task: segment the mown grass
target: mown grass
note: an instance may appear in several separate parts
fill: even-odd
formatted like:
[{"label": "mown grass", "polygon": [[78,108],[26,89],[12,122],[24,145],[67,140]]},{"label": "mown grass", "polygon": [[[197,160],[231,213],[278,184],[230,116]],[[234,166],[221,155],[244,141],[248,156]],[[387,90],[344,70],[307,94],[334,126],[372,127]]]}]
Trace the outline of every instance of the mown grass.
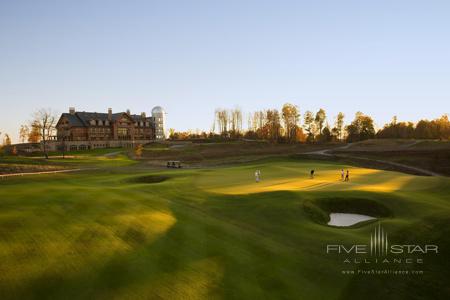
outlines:
[{"label": "mown grass", "polygon": [[97,149],[86,151],[76,151],[68,152],[64,158],[59,154],[56,156],[50,155],[48,160],[41,156],[14,156],[10,155],[0,157],[0,173],[11,173],[26,172],[45,171],[45,169],[61,169],[111,167],[122,167],[136,164],[136,161],[130,159],[127,152],[122,149],[114,148],[107,149]]},{"label": "mown grass", "polygon": [[[145,171],[124,156],[98,163],[98,157],[81,159],[84,165],[95,164],[99,168],[79,173],[47,175],[9,179],[0,181],[0,299],[212,299],[380,299],[444,299],[449,295],[450,261],[447,249],[450,245],[450,226],[449,179],[442,177],[421,177],[392,172],[344,166],[334,163],[288,159],[272,159],[219,168]],[[437,243],[442,250],[439,255],[427,255],[422,267],[426,272],[421,276],[354,276],[341,274],[341,269],[370,268],[374,266],[344,265],[340,256],[325,254],[326,243],[365,243],[376,225],[372,223],[346,228],[329,227],[325,225],[328,212],[335,209],[351,211],[354,207],[380,217],[383,226],[398,243]],[[349,168],[351,181],[346,183],[339,181],[341,168]],[[262,171],[262,182],[255,184],[253,175],[256,168]],[[309,179],[309,171],[313,167],[316,171],[316,179]],[[405,265],[405,269],[415,269],[418,265]]]}]

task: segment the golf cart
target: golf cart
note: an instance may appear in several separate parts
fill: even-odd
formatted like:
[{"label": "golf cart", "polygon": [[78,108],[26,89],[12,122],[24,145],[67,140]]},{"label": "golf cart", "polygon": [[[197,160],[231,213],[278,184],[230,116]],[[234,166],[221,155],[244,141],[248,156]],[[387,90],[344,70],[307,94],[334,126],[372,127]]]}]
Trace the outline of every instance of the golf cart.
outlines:
[{"label": "golf cart", "polygon": [[180,161],[168,161],[167,164],[167,168],[182,168],[181,163]]}]

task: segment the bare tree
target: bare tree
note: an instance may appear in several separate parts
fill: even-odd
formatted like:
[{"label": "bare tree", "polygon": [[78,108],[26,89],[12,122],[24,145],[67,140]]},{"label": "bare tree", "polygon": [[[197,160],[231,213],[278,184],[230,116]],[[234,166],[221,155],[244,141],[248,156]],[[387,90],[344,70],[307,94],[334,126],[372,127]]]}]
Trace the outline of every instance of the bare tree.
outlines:
[{"label": "bare tree", "polygon": [[231,133],[236,136],[238,136],[242,130],[242,112],[239,108],[235,108],[235,109],[230,110],[228,114],[229,115],[230,129]]},{"label": "bare tree", "polygon": [[21,142],[23,143],[27,140],[30,133],[30,130],[28,126],[26,125],[21,125],[19,133],[19,137]]},{"label": "bare tree", "polygon": [[256,132],[259,128],[258,116],[259,116],[258,112],[254,112],[251,117],[251,125],[252,131]]},{"label": "bare tree", "polygon": [[256,133],[257,137],[260,138],[265,138],[263,131],[263,127],[265,126],[266,120],[266,111],[260,110],[262,111],[257,111],[252,114],[252,123],[251,130]]},{"label": "bare tree", "polygon": [[3,140],[3,144],[4,146],[8,146],[11,145],[11,139],[9,135],[5,133],[5,136]]},{"label": "bare tree", "polygon": [[223,134],[227,134],[228,131],[229,115],[228,111],[225,109],[216,109],[215,113],[217,124],[218,125],[220,134],[225,135]]},{"label": "bare tree", "polygon": [[54,133],[56,122],[56,118],[54,113],[49,109],[40,109],[33,114],[33,120],[32,125],[39,129],[39,134],[42,142],[44,155],[48,160],[47,144],[50,136]]}]

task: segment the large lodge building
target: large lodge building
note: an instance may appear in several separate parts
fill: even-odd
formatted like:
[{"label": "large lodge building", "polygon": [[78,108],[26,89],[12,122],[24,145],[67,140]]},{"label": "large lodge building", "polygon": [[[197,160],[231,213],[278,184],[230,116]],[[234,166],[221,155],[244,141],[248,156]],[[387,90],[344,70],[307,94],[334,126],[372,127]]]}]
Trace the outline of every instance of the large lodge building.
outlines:
[{"label": "large lodge building", "polygon": [[144,112],[139,115],[133,114],[128,110],[124,112],[113,113],[111,107],[107,113],[87,112],[77,112],[74,108],[70,108],[68,113],[63,113],[56,124],[57,135],[56,140],[51,143],[54,148],[63,148],[67,150],[80,150],[113,147],[132,147],[135,145],[148,143],[152,141],[165,139],[164,129],[165,117],[164,111],[161,107],[157,106],[152,109],[152,115],[147,117]]}]

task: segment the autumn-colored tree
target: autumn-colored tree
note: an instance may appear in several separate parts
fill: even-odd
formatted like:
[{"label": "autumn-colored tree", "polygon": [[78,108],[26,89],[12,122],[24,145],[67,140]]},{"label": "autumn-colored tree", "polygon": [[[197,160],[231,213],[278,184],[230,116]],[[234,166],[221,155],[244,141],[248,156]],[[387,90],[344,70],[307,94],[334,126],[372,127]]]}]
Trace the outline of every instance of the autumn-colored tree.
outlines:
[{"label": "autumn-colored tree", "polygon": [[385,124],[384,127],[377,132],[377,137],[380,138],[405,138],[409,139],[414,138],[414,124],[411,122],[398,122],[396,116],[394,116],[389,124]]},{"label": "autumn-colored tree", "polygon": [[414,133],[414,137],[418,139],[431,139],[432,137],[431,127],[429,125],[430,122],[427,120],[420,120],[416,125],[415,131]]},{"label": "autumn-colored tree", "polygon": [[174,128],[170,128],[169,131],[169,139],[174,139],[175,129]]},{"label": "autumn-colored tree", "polygon": [[37,143],[41,140],[41,136],[38,124],[34,122],[30,125],[31,129],[28,136],[28,142],[33,143]]},{"label": "autumn-colored tree", "polygon": [[135,153],[136,158],[141,158],[142,156],[143,150],[144,148],[142,144],[138,144],[135,148],[134,151],[134,155]]},{"label": "autumn-colored tree", "polygon": [[446,140],[450,139],[450,123],[448,117],[448,115],[444,115],[439,118],[435,119],[431,121],[431,125],[433,134],[433,138],[442,140]]},{"label": "autumn-colored tree", "polygon": [[450,123],[449,118],[447,114],[444,115],[440,118],[435,120],[439,130],[439,139],[449,140],[450,138]]},{"label": "autumn-colored tree", "polygon": [[280,115],[277,109],[270,110],[270,109],[266,111],[265,125],[263,126],[265,134],[266,139],[275,142],[279,140],[281,133],[281,128]]},{"label": "autumn-colored tree", "polygon": [[307,141],[312,142],[314,141],[314,130],[315,132],[314,123],[314,116],[312,112],[310,111],[306,111],[303,119],[305,131],[307,132]]},{"label": "autumn-colored tree", "polygon": [[382,129],[378,131],[377,136],[379,138],[398,138],[409,139],[413,138],[422,139],[442,139],[446,140],[450,139],[450,123],[447,115],[444,115],[439,118],[430,121],[426,120],[421,120],[415,125],[411,122],[398,122],[397,117],[394,116],[391,122],[385,125]]},{"label": "autumn-colored tree", "polygon": [[295,140],[298,142],[306,142],[307,138],[307,137],[304,133],[301,127],[300,126],[296,126],[295,131],[295,136],[296,134]]},{"label": "autumn-colored tree", "polygon": [[370,139],[375,137],[375,132],[373,120],[370,116],[365,115],[361,112],[357,112],[354,119],[351,124],[346,127],[347,133],[347,141],[352,142]]},{"label": "autumn-colored tree", "polygon": [[282,117],[284,124],[285,133],[287,141],[291,142],[296,141],[296,137],[297,137],[296,133],[300,116],[298,108],[294,105],[289,103],[287,103],[283,105],[282,110]]}]

